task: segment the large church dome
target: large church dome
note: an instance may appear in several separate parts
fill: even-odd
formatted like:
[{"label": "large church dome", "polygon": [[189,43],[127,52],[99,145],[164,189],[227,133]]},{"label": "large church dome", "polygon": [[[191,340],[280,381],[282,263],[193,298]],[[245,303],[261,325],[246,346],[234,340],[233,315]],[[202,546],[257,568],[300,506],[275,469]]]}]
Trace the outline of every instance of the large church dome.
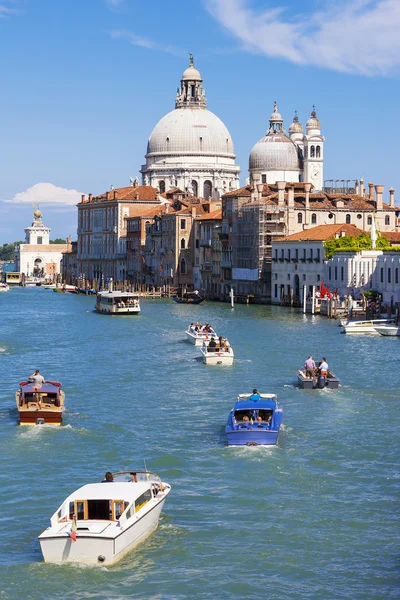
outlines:
[{"label": "large church dome", "polygon": [[228,130],[221,120],[213,113],[207,109],[191,108],[176,108],[161,119],[152,132],[148,140],[147,155],[176,153],[228,156],[235,159],[232,140]]}]

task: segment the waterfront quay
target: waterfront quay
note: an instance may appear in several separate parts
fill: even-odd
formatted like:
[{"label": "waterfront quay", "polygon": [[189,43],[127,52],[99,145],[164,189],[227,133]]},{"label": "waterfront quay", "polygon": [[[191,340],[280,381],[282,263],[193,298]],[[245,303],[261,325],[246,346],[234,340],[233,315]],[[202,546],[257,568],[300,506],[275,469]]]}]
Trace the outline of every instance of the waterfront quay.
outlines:
[{"label": "waterfront quay", "polygon": [[[196,307],[178,304],[169,299],[142,299],[140,316],[107,318],[94,312],[94,296],[58,294],[37,287],[14,288],[0,298],[2,325],[0,336],[1,383],[0,387],[1,497],[3,511],[0,571],[2,597],[9,599],[99,598],[146,598],[202,600],[206,598],[312,600],[344,599],[359,600],[398,597],[397,543],[398,515],[394,508],[398,491],[398,453],[399,441],[398,380],[399,338],[342,336],[336,322],[278,306],[254,306],[204,302]],[[129,470],[145,466],[173,485],[157,532],[110,569],[43,563],[37,538],[64,497],[88,481],[100,481],[106,471]],[[227,448],[224,430],[227,417],[238,394],[254,389],[277,394],[285,413],[277,448]],[[46,378],[62,381],[67,398],[63,427],[18,427],[14,395],[20,381],[38,367]],[[191,321],[209,322],[236,349],[234,366],[209,368],[201,362],[199,350],[185,340],[185,330]],[[316,360],[324,356],[342,383],[338,390],[301,390],[296,387],[296,372],[310,353]]]}]

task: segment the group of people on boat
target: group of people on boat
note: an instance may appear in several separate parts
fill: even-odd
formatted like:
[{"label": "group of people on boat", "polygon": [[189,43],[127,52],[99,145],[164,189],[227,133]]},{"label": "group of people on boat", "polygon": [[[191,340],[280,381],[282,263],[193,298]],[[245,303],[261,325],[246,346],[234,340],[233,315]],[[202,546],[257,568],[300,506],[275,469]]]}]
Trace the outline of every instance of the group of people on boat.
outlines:
[{"label": "group of people on boat", "polygon": [[320,360],[317,366],[311,354],[306,360],[304,366],[304,370],[307,378],[312,378],[321,375],[326,378],[328,374],[329,367],[325,357],[323,357],[321,361]]},{"label": "group of people on boat", "polygon": [[138,307],[139,304],[138,299],[129,297],[125,299],[118,299],[117,303],[116,304],[118,308],[132,307]]},{"label": "group of people on boat", "polygon": [[222,338],[222,336],[217,337],[219,338],[212,337],[208,343],[207,347],[207,351],[210,352],[229,352],[229,348],[230,346],[228,341],[226,338]]},{"label": "group of people on boat", "polygon": [[201,333],[206,334],[214,334],[215,336],[215,332],[211,325],[207,322],[203,325],[199,322],[195,322],[197,323],[190,323],[188,331],[193,334]]}]

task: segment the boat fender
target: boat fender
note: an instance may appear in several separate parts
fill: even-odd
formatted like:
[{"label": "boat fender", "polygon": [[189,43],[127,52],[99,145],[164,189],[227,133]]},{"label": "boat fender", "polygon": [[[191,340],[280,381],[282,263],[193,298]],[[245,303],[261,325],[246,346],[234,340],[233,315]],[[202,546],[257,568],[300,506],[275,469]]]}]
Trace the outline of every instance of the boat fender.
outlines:
[{"label": "boat fender", "polygon": [[98,561],[102,563],[106,560],[105,559],[104,555],[99,555],[98,557]]}]

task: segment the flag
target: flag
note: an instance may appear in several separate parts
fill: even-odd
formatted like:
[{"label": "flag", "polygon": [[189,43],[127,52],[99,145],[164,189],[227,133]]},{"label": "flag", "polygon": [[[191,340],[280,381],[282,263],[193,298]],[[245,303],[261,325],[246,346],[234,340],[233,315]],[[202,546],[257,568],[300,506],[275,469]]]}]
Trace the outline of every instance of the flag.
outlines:
[{"label": "flag", "polygon": [[73,542],[76,542],[77,536],[77,526],[76,517],[74,513],[73,518],[71,525],[69,536]]}]

